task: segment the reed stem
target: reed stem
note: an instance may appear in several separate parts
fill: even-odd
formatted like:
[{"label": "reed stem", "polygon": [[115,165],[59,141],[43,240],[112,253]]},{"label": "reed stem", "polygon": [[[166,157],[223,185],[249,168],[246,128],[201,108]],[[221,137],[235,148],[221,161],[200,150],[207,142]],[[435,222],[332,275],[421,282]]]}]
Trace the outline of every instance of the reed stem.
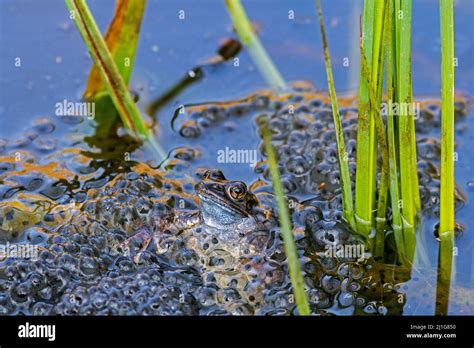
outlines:
[{"label": "reed stem", "polygon": [[402,209],[401,207],[405,249],[408,260],[412,262],[414,257],[416,241],[415,234],[416,201],[415,196],[419,194],[419,190],[416,184],[417,172],[413,162],[413,157],[416,152],[416,148],[413,148],[414,143],[414,115],[406,112],[412,104],[411,89],[411,19],[412,7],[411,0],[394,0],[400,2],[399,6],[400,11],[395,14],[398,22],[397,29],[398,31],[399,51],[395,54],[398,59],[397,80],[397,98],[399,114],[398,121],[399,140],[400,175],[401,195]]},{"label": "reed stem", "polygon": [[[368,239],[371,232],[373,210],[374,206],[376,183],[376,168],[377,152],[375,134],[375,126],[370,108],[368,85],[367,81],[363,75],[363,69],[361,63],[359,98],[359,113],[357,143],[356,170],[355,207],[355,216],[357,227],[357,232]],[[364,0],[364,7],[362,37],[362,46],[366,55],[368,65],[371,66],[372,62],[374,41],[374,27],[376,12],[376,0]]]},{"label": "reed stem", "polygon": [[[384,232],[387,194],[388,188],[389,163],[387,139],[385,131],[385,127],[380,109],[380,103],[376,95],[375,85],[381,86],[377,81],[376,85],[372,80],[372,76],[367,61],[364,49],[362,45],[360,45],[361,55],[361,65],[363,70],[364,76],[367,81],[368,86],[371,110],[375,116],[374,118],[376,126],[377,136],[381,154],[381,168],[380,193],[378,198],[377,227],[377,233],[375,243],[375,255],[380,258],[383,257],[384,243]],[[380,74],[379,78],[384,78]]]},{"label": "reed stem", "polygon": [[286,83],[267,53],[254,31],[250,22],[240,1],[241,0],[225,0],[226,7],[230,15],[236,30],[242,42],[247,48],[250,55],[258,70],[268,85],[272,88],[278,91],[282,91],[287,88]]},{"label": "reed stem", "polygon": [[159,160],[165,159],[166,153],[157,145],[156,141],[150,141],[152,135],[148,126],[143,119],[140,112],[128,90],[127,86],[118,69],[95,21],[89,9],[85,0],[64,0],[78,29],[89,50],[95,64],[100,71],[103,80],[106,84],[109,94],[125,126],[140,138],[150,144],[155,154],[159,154]]},{"label": "reed stem", "polygon": [[324,26],[321,7],[320,0],[316,1],[320,27],[323,45],[326,67],[327,78],[332,107],[333,119],[335,129],[338,154],[338,160],[342,193],[343,215],[346,220],[354,232],[356,229],[354,214],[352,190],[348,162],[348,157],[345,146],[342,124],[338,105],[336,92],[333,77],[329,51]]},{"label": "reed stem", "polygon": [[260,125],[263,136],[265,147],[267,153],[268,163],[272,179],[272,183],[277,201],[279,219],[281,231],[283,236],[285,252],[288,260],[289,273],[298,310],[299,315],[310,315],[310,310],[305,290],[303,276],[302,277],[300,262],[293,237],[291,220],[287,201],[284,195],[279,172],[276,155],[271,140],[271,134],[266,124],[266,120],[261,120]]},{"label": "reed stem", "polygon": [[[142,21],[146,4],[146,0],[140,1],[117,0],[113,18],[104,36],[104,40],[121,75],[126,84],[128,85],[133,69],[140,31]],[[102,79],[101,74],[96,65],[93,65],[91,69],[84,94],[85,99],[96,99],[102,93],[107,92],[107,89]]]},{"label": "reed stem", "polygon": [[404,265],[406,265],[406,258],[402,224],[399,205],[400,201],[397,158],[397,148],[395,122],[393,112],[394,92],[394,63],[396,60],[394,56],[396,48],[396,44],[392,41],[393,37],[395,20],[393,22],[393,2],[388,0],[388,10],[386,38],[386,58],[387,62],[386,67],[387,83],[387,127],[388,141],[387,139],[389,162],[389,182],[390,200],[392,216],[392,225],[397,252],[398,260]]},{"label": "reed stem", "polygon": [[453,256],[455,222],[454,201],[454,147],[454,25],[453,2],[449,0],[440,0],[440,25],[441,47],[442,116],[441,149],[441,169],[440,192],[440,220],[439,231],[440,243],[438,265],[437,301],[436,314],[441,315],[447,314]]},{"label": "reed stem", "polygon": [[377,88],[371,93],[374,93],[372,104],[375,109],[375,120],[378,143],[380,148],[382,161],[380,170],[381,174],[379,186],[376,219],[375,227],[376,227],[375,247],[374,254],[379,260],[383,260],[384,256],[385,240],[385,233],[389,179],[389,162],[387,138],[386,129],[380,109],[382,101],[385,62],[385,52],[387,31],[391,30],[388,6],[390,1],[385,0],[383,11],[383,19],[381,31],[381,36],[379,36],[380,43],[379,54],[377,58],[378,63],[378,73],[376,83],[373,88],[369,82],[369,89]]}]

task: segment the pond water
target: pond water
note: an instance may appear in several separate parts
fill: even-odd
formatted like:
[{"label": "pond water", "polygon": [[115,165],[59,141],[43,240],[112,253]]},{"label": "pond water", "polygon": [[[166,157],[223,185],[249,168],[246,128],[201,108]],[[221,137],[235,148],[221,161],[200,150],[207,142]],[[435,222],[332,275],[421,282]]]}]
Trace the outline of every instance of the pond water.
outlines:
[{"label": "pond water", "polygon": [[[1,265],[1,304],[8,314],[76,313],[73,309],[79,307],[106,314],[222,314],[286,314],[295,311],[288,299],[291,291],[287,276],[263,298],[264,305],[247,304],[255,289],[240,289],[234,294],[217,279],[204,286],[201,279],[186,267],[188,246],[159,260],[153,258],[153,250],[145,255],[146,262],[138,266],[122,256],[99,249],[103,239],[123,241],[142,225],[150,224],[148,209],[124,223],[114,219],[100,208],[94,214],[87,211],[87,203],[105,204],[125,192],[130,199],[119,207],[159,205],[158,212],[183,200],[184,208],[194,210],[198,206],[193,187],[206,168],[220,168],[228,179],[246,182],[265,204],[272,206],[264,164],[222,162],[218,154],[227,149],[255,152],[257,161],[263,160],[261,141],[255,119],[262,113],[272,113],[302,93],[284,100],[281,106],[256,107],[254,95],[266,97],[266,86],[244,49],[240,54],[238,67],[231,62],[203,68],[204,77],[185,89],[154,115],[156,136],[162,146],[174,159],[167,164],[168,174],[158,170],[152,154],[126,137],[105,142],[96,136],[95,124],[86,119],[58,117],[55,113],[57,102],[80,100],[92,62],[61,0],[1,0],[0,5],[0,155],[2,159],[0,178],[1,237],[4,242],[30,242],[64,255],[55,257],[51,268],[26,262],[22,265],[6,260]],[[224,39],[235,37],[223,1],[149,0],[147,4],[130,87],[139,97],[138,104],[142,111],[196,66],[213,56]],[[316,314],[433,314],[438,244],[434,236],[435,216],[428,211],[418,233],[425,250],[419,249],[416,266],[409,281],[387,284],[388,290],[370,286],[366,279],[374,269],[370,262],[361,266],[346,260],[338,266],[317,266],[314,246],[310,248],[304,238],[298,241],[310,296],[318,299],[312,308]],[[474,4],[469,0],[462,0],[455,3],[456,90],[465,95],[467,115],[457,122],[457,143],[456,182],[465,197],[457,210],[456,219],[465,229],[456,238],[455,276],[450,314],[473,314],[474,269],[472,200],[474,196],[472,112],[466,102],[474,94],[473,43],[471,26]],[[313,1],[260,0],[243,2],[250,17],[256,24],[263,43],[287,82],[306,81],[318,90],[326,90],[326,78],[319,30]],[[347,109],[355,107],[350,98],[358,84],[358,23],[363,1],[338,0],[322,2],[337,91],[347,99]],[[413,3],[413,88],[415,99],[440,99],[438,2],[420,0]],[[50,288],[51,294],[37,297],[25,279],[33,276],[30,272],[44,274],[52,269],[57,273],[50,279],[68,279],[74,286],[44,286],[38,293]],[[77,221],[61,215],[62,222],[42,220],[40,229],[31,208],[37,205],[57,213],[63,206],[79,204]],[[105,30],[112,16],[115,2],[110,0],[89,1],[89,5],[101,29]],[[94,307],[83,304],[99,300],[103,286],[122,291],[115,303]],[[197,137],[182,137],[179,131],[186,119],[200,122],[201,135]],[[142,275],[150,298],[139,307],[140,279],[127,278],[134,274]],[[217,107],[225,114],[223,122],[209,122],[206,111]],[[285,270],[285,266],[274,266],[275,254],[274,250],[265,253],[267,270]],[[313,198],[314,191],[300,190],[290,196],[301,201]],[[305,231],[305,224],[295,216],[307,214],[306,207],[294,212],[295,228]],[[311,88],[302,103],[326,98]],[[439,137],[439,128],[432,126],[418,137]],[[338,207],[325,207],[328,221],[335,221]],[[181,105],[185,105],[185,114],[179,114],[173,130],[172,117]],[[71,265],[68,275],[62,275],[57,264]],[[16,305],[7,304],[10,291],[18,296]],[[165,293],[169,300],[162,300],[168,307],[162,308],[156,295]],[[81,264],[77,266],[67,255],[82,255]],[[104,231],[92,222],[109,219]],[[325,111],[324,103],[310,110],[314,114]],[[342,226],[321,227],[342,234]],[[124,292],[125,285],[135,289],[133,296]],[[85,233],[91,231],[95,239],[83,240]],[[429,140],[424,149],[437,152]],[[75,294],[76,304],[70,304],[70,294]],[[48,265],[48,255],[43,255],[42,263]],[[399,304],[397,294],[407,294]],[[94,271],[86,272],[88,261]],[[289,11],[294,11],[294,19],[289,19]],[[22,276],[21,266],[29,270]],[[10,217],[12,206],[17,215]],[[183,9],[185,18],[178,18]]]}]

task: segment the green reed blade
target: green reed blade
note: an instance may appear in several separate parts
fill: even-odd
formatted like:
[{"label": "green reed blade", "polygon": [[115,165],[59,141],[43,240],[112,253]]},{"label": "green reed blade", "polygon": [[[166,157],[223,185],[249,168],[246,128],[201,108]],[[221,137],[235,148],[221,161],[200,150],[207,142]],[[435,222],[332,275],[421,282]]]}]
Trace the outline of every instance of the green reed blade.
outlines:
[{"label": "green reed blade", "polygon": [[[392,27],[393,28],[392,33],[392,37],[394,41],[393,44],[393,52],[394,56],[393,65],[393,70],[394,76],[393,74],[394,88],[394,97],[396,102],[398,99],[398,89],[399,81],[398,83],[399,69],[399,63],[400,41],[400,25],[399,21],[400,9],[400,0],[393,0],[393,14],[392,18],[393,22]],[[397,124],[398,126],[398,119]]]},{"label": "green reed blade", "polygon": [[442,144],[441,167],[440,215],[440,232],[450,232],[454,231],[455,224],[454,219],[454,160],[453,156],[454,152],[454,33],[453,10],[453,5],[452,1],[446,0],[440,0],[441,41],[441,66],[442,72],[441,76],[442,84],[442,125],[441,142]]},{"label": "green reed blade", "polygon": [[[377,220],[379,225],[375,242],[376,242],[374,254],[379,258],[383,257],[384,241],[384,232],[387,196],[389,177],[389,165],[388,148],[385,127],[380,109],[380,102],[376,95],[375,85],[382,86],[379,82],[375,83],[372,81],[372,77],[365,53],[362,43],[360,46],[361,54],[361,66],[363,71],[363,75],[367,82],[369,94],[371,109],[374,115],[378,142],[381,154],[381,178],[379,187],[380,189],[378,200],[378,205]],[[383,76],[379,75],[379,79],[383,79]]]},{"label": "green reed blade", "polygon": [[[374,10],[373,25],[373,45],[371,67],[372,81],[376,82],[380,80],[378,75],[380,71],[384,70],[379,68],[383,62],[379,59],[384,56],[381,55],[383,42],[383,28],[384,20],[385,6],[386,0],[375,0]],[[378,82],[374,86],[374,87],[378,86]],[[374,90],[376,93],[378,91]]]},{"label": "green reed blade", "polygon": [[277,158],[271,140],[271,134],[266,124],[266,120],[261,120],[260,127],[262,131],[265,147],[267,154],[269,169],[271,174],[273,186],[277,200],[279,220],[284,242],[285,253],[287,257],[290,277],[293,287],[293,291],[297,305],[299,315],[310,315],[310,310],[305,290],[303,277],[301,271],[301,267],[292,232],[292,225],[287,201],[283,192],[278,165]]},{"label": "green reed blade", "polygon": [[[389,160],[386,128],[379,108],[382,102],[385,61],[385,52],[387,32],[391,30],[389,13],[388,8],[390,1],[386,0],[384,5],[382,33],[378,59],[379,63],[377,79],[376,84],[376,88],[373,99],[375,99],[376,104],[371,103],[376,109],[376,113],[375,117],[377,136],[381,153],[382,162],[381,165],[381,177],[379,185],[379,190],[377,206],[376,223],[376,234],[374,255],[379,259],[383,259],[385,244],[385,232],[388,194],[389,188]],[[369,82],[369,90],[371,88]]]},{"label": "green reed blade", "polygon": [[[419,181],[418,177],[417,156],[417,147],[415,127],[415,116],[414,114],[412,118],[411,118],[409,126],[410,126],[411,141],[411,170],[413,178],[412,182],[413,188],[413,201],[415,214],[418,214],[421,208],[421,198],[419,192]],[[412,88],[412,83],[410,82],[410,101],[413,101]],[[412,82],[411,73],[411,68],[410,71],[410,80]]]},{"label": "green reed blade", "polygon": [[263,78],[270,87],[280,91],[286,89],[286,83],[277,69],[271,60],[265,49],[261,43],[258,37],[255,33],[242,5],[240,0],[225,0],[225,4],[230,15],[236,30],[242,42],[247,48],[252,59]]},{"label": "green reed blade", "polygon": [[400,199],[398,175],[396,135],[395,124],[392,105],[394,101],[394,63],[396,60],[394,56],[396,45],[392,40],[394,31],[392,30],[394,26],[393,15],[393,2],[389,0],[387,13],[386,50],[386,57],[387,63],[386,67],[387,83],[387,114],[388,152],[389,160],[390,200],[392,215],[392,224],[398,259],[404,265],[406,265],[406,260],[405,249],[399,203]]},{"label": "green reed blade", "polygon": [[416,243],[415,236],[416,201],[415,196],[419,194],[419,189],[415,186],[417,173],[416,168],[413,168],[413,157],[417,150],[413,148],[415,134],[414,133],[414,115],[406,112],[407,108],[400,105],[412,105],[411,90],[411,29],[412,7],[411,0],[400,0],[400,11],[397,16],[399,25],[399,47],[400,51],[397,54],[399,60],[398,64],[397,93],[400,113],[398,118],[399,136],[400,177],[402,208],[401,207],[403,227],[407,259],[411,262],[414,256]]},{"label": "green reed blade", "polygon": [[120,74],[118,69],[114,62],[98,27],[85,1],[86,0],[64,0],[78,29],[89,50],[95,64],[99,68],[102,78],[106,83],[107,89],[122,120],[125,126],[149,144],[155,155],[161,160],[167,156],[155,141],[150,141],[151,137],[151,133],[149,128],[143,119],[139,110],[132,98],[123,79]]},{"label": "green reed blade", "polygon": [[[140,29],[146,3],[146,1],[139,1],[117,0],[113,18],[105,34],[104,39],[118,69],[120,74],[128,86],[134,64],[134,60],[139,37]],[[100,71],[94,63],[91,68],[85,91],[83,94],[84,98],[95,103],[96,116],[94,120],[98,123],[95,129],[95,136],[101,138],[110,138],[116,131],[116,127],[117,121],[120,117],[108,92]]]},{"label": "green reed blade", "polygon": [[[146,4],[146,0],[140,1],[117,0],[113,18],[105,34],[104,39],[116,65],[120,74],[127,85],[130,79],[134,63],[141,25]],[[101,76],[101,72],[96,65],[93,65],[90,71],[86,89],[83,96],[87,99],[96,98],[98,94],[107,93],[107,88]]]},{"label": "green reed blade", "polygon": [[355,232],[356,229],[354,216],[352,190],[348,162],[348,157],[345,146],[342,124],[340,115],[334,83],[330,58],[322,15],[320,0],[317,0],[317,8],[322,39],[325,59],[329,92],[331,100],[334,126],[335,127],[338,155],[338,161],[339,165],[342,194],[343,213],[344,217]]},{"label": "green reed blade", "polygon": [[439,229],[440,245],[438,263],[438,274],[436,314],[441,315],[447,314],[453,256],[455,221],[454,219],[455,215],[454,209],[455,205],[454,196],[454,84],[454,17],[453,4],[452,0],[440,0],[439,4],[440,14],[441,55],[442,109],[441,152],[440,206],[440,222]]},{"label": "green reed blade", "polygon": [[[355,193],[355,216],[358,232],[366,238],[371,234],[372,216],[374,205],[376,182],[376,162],[377,156],[375,134],[375,124],[371,115],[369,95],[367,81],[364,77],[362,67],[360,75],[358,132],[357,139],[356,174]],[[367,56],[369,67],[372,63],[373,48],[374,36],[374,24],[376,20],[376,0],[364,0],[364,9],[362,35],[362,45]]]}]

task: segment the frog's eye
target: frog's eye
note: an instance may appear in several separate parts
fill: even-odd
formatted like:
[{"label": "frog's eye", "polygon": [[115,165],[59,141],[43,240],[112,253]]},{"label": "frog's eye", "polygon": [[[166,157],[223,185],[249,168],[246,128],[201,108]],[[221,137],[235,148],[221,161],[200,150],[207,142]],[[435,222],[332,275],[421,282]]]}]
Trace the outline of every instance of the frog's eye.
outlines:
[{"label": "frog's eye", "polygon": [[247,193],[247,189],[245,184],[241,182],[237,182],[229,186],[227,190],[230,197],[235,200],[240,200],[244,198]]}]

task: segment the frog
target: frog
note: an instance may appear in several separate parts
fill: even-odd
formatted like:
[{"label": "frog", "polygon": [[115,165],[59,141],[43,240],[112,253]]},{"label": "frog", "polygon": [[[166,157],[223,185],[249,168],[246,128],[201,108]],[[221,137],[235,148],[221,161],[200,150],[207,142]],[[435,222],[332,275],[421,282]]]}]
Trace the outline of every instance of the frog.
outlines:
[{"label": "frog", "polygon": [[153,239],[157,253],[172,255],[184,250],[192,251],[198,260],[193,266],[201,268],[203,280],[213,283],[224,289],[231,287],[238,290],[242,296],[256,303],[266,285],[284,277],[279,264],[265,256],[270,239],[269,229],[265,225],[268,212],[261,208],[256,195],[252,193],[244,182],[235,180],[228,180],[220,169],[211,169],[206,171],[194,188],[200,202],[199,211],[175,211],[156,218],[152,233],[148,230],[139,232],[124,242],[126,246],[138,237],[143,239],[141,251],[134,256],[135,263],[139,261],[141,255]]},{"label": "frog", "polygon": [[236,258],[242,255],[256,254],[264,248],[268,235],[268,231],[264,223],[264,213],[259,207],[258,199],[248,188],[244,182],[235,180],[227,180],[222,171],[217,169],[211,169],[205,171],[201,179],[194,187],[197,196],[200,202],[200,208],[196,211],[173,211],[162,216],[158,216],[153,219],[152,234],[150,228],[146,228],[125,241],[122,245],[126,247],[134,240],[141,237],[143,240],[141,252],[134,256],[136,262],[153,238],[158,253],[162,253],[168,249],[170,243],[178,238],[185,241],[188,247],[196,248],[200,253],[209,254],[212,250],[223,249]]}]

